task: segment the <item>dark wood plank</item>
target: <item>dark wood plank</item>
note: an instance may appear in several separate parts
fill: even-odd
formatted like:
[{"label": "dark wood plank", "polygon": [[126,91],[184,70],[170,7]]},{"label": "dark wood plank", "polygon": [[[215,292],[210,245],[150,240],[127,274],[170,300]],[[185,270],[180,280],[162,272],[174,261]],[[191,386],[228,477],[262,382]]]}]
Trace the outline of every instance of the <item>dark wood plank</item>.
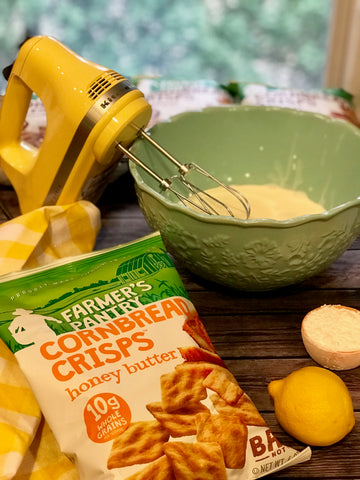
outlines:
[{"label": "dark wood plank", "polygon": [[190,290],[190,295],[194,304],[198,306],[199,313],[203,316],[215,314],[224,316],[228,315],[249,314],[255,314],[260,315],[268,312],[276,314],[296,314],[303,316],[309,311],[321,305],[335,303],[360,308],[360,297],[358,289],[328,290],[320,290],[301,289],[300,287],[279,291],[260,294],[254,294],[243,292],[232,292],[219,290],[216,294],[213,290],[209,291],[194,291]]},{"label": "dark wood plank", "polygon": [[102,222],[102,227],[97,239],[96,248],[99,249],[110,247],[116,245],[125,243],[141,237],[150,233],[151,231],[142,218],[131,217],[127,218],[122,217],[120,218],[111,218],[111,217]]},{"label": "dark wood plank", "polygon": [[237,358],[300,357],[306,355],[305,349],[302,343],[300,329],[302,318],[300,315],[288,314],[282,315],[268,314],[256,315],[239,314],[223,317],[216,316],[208,317],[203,315],[202,319],[211,338],[216,345],[220,355],[226,358],[236,357]]}]

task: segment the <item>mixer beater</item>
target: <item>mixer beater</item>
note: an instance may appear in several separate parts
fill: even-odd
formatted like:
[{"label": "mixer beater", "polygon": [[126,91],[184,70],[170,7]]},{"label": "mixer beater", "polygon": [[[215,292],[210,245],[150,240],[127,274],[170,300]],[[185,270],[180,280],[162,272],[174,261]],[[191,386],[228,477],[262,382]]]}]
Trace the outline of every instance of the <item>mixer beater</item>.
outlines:
[{"label": "mixer beater", "polygon": [[[130,159],[154,178],[159,184],[160,188],[164,191],[170,191],[177,197],[184,206],[191,206],[195,209],[210,215],[224,215],[235,216],[231,208],[225,203],[215,196],[210,194],[205,190],[201,189],[195,184],[187,179],[187,175],[191,172],[196,172],[210,180],[230,193],[238,200],[244,209],[247,219],[249,218],[251,208],[247,198],[234,188],[224,183],[205,170],[195,163],[191,162],[186,164],[180,162],[171,154],[159,144],[147,133],[143,129],[139,129],[139,136],[147,141],[153,146],[177,167],[179,173],[168,178],[164,178],[160,176],[152,169],[145,164],[129,150],[118,143],[116,147]],[[191,195],[187,197],[174,187],[174,182],[179,182],[186,187]]]}]

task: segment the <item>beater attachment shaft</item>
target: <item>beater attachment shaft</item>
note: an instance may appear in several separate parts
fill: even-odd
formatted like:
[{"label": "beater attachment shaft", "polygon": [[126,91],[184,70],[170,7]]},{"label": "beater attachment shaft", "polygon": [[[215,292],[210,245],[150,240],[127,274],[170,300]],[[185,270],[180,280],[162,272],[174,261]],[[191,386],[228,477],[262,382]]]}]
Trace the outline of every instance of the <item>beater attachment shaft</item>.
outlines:
[{"label": "beater attachment shaft", "polygon": [[[200,188],[195,184],[186,178],[190,172],[196,172],[212,181],[233,195],[240,203],[245,211],[246,219],[250,217],[250,204],[244,195],[232,187],[224,183],[205,170],[195,163],[181,163],[172,155],[158,143],[147,133],[143,129],[139,129],[138,134],[147,141],[176,166],[179,173],[168,178],[163,178],[125,147],[118,143],[116,147],[137,165],[153,177],[159,184],[161,190],[172,192],[184,206],[191,206],[198,210],[210,215],[227,215],[235,217],[230,207],[224,202]],[[190,196],[183,195],[174,185],[175,181],[186,187],[190,194]]]}]

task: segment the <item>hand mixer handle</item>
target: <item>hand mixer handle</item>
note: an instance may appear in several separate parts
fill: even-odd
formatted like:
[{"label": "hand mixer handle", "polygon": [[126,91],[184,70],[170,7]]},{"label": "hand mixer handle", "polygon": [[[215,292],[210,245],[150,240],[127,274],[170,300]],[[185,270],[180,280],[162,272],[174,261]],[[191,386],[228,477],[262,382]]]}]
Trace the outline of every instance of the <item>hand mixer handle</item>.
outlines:
[{"label": "hand mixer handle", "polygon": [[[3,99],[0,112],[0,141],[2,146],[4,137],[6,137],[6,143],[19,143],[20,139],[20,134],[23,127],[30,102],[32,94],[31,90],[27,86],[20,78],[16,76],[10,77],[6,92],[7,92]],[[17,99],[18,101],[14,102],[13,99]]]},{"label": "hand mixer handle", "polygon": [[[13,66],[9,77],[5,95],[2,101],[0,112],[0,165],[11,180],[15,190],[23,177],[32,167],[37,153],[37,149],[20,141],[21,132],[23,128],[33,92],[29,86],[20,78],[21,70],[30,49],[39,41],[39,37],[35,37],[29,41],[20,49],[19,54]],[[21,166],[21,174],[18,167]]]}]

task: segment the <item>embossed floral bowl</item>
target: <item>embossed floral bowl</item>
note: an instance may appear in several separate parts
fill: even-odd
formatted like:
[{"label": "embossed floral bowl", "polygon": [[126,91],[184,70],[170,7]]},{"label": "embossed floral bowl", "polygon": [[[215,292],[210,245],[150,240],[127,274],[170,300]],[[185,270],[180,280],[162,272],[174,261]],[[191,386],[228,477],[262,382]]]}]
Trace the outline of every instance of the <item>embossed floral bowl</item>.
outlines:
[{"label": "embossed floral bowl", "polygon": [[[307,215],[283,221],[261,219],[245,220],[224,216],[210,216],[181,205],[171,193],[161,191],[157,182],[139,167],[130,162],[130,170],[134,178],[139,202],[148,224],[155,230],[160,230],[167,249],[192,272],[204,278],[232,288],[251,291],[270,290],[300,282],[324,269],[343,253],[360,232],[360,130],[349,123],[316,114],[272,107],[233,106],[229,107],[212,107],[199,112],[183,113],[150,129],[151,136],[183,162],[195,162],[225,182],[231,184],[260,184],[275,183],[282,187],[304,191],[313,200],[322,204],[327,209],[324,213]],[[163,177],[174,175],[174,167],[146,141],[137,139],[131,151]],[[200,187],[208,188],[205,181]]]}]

